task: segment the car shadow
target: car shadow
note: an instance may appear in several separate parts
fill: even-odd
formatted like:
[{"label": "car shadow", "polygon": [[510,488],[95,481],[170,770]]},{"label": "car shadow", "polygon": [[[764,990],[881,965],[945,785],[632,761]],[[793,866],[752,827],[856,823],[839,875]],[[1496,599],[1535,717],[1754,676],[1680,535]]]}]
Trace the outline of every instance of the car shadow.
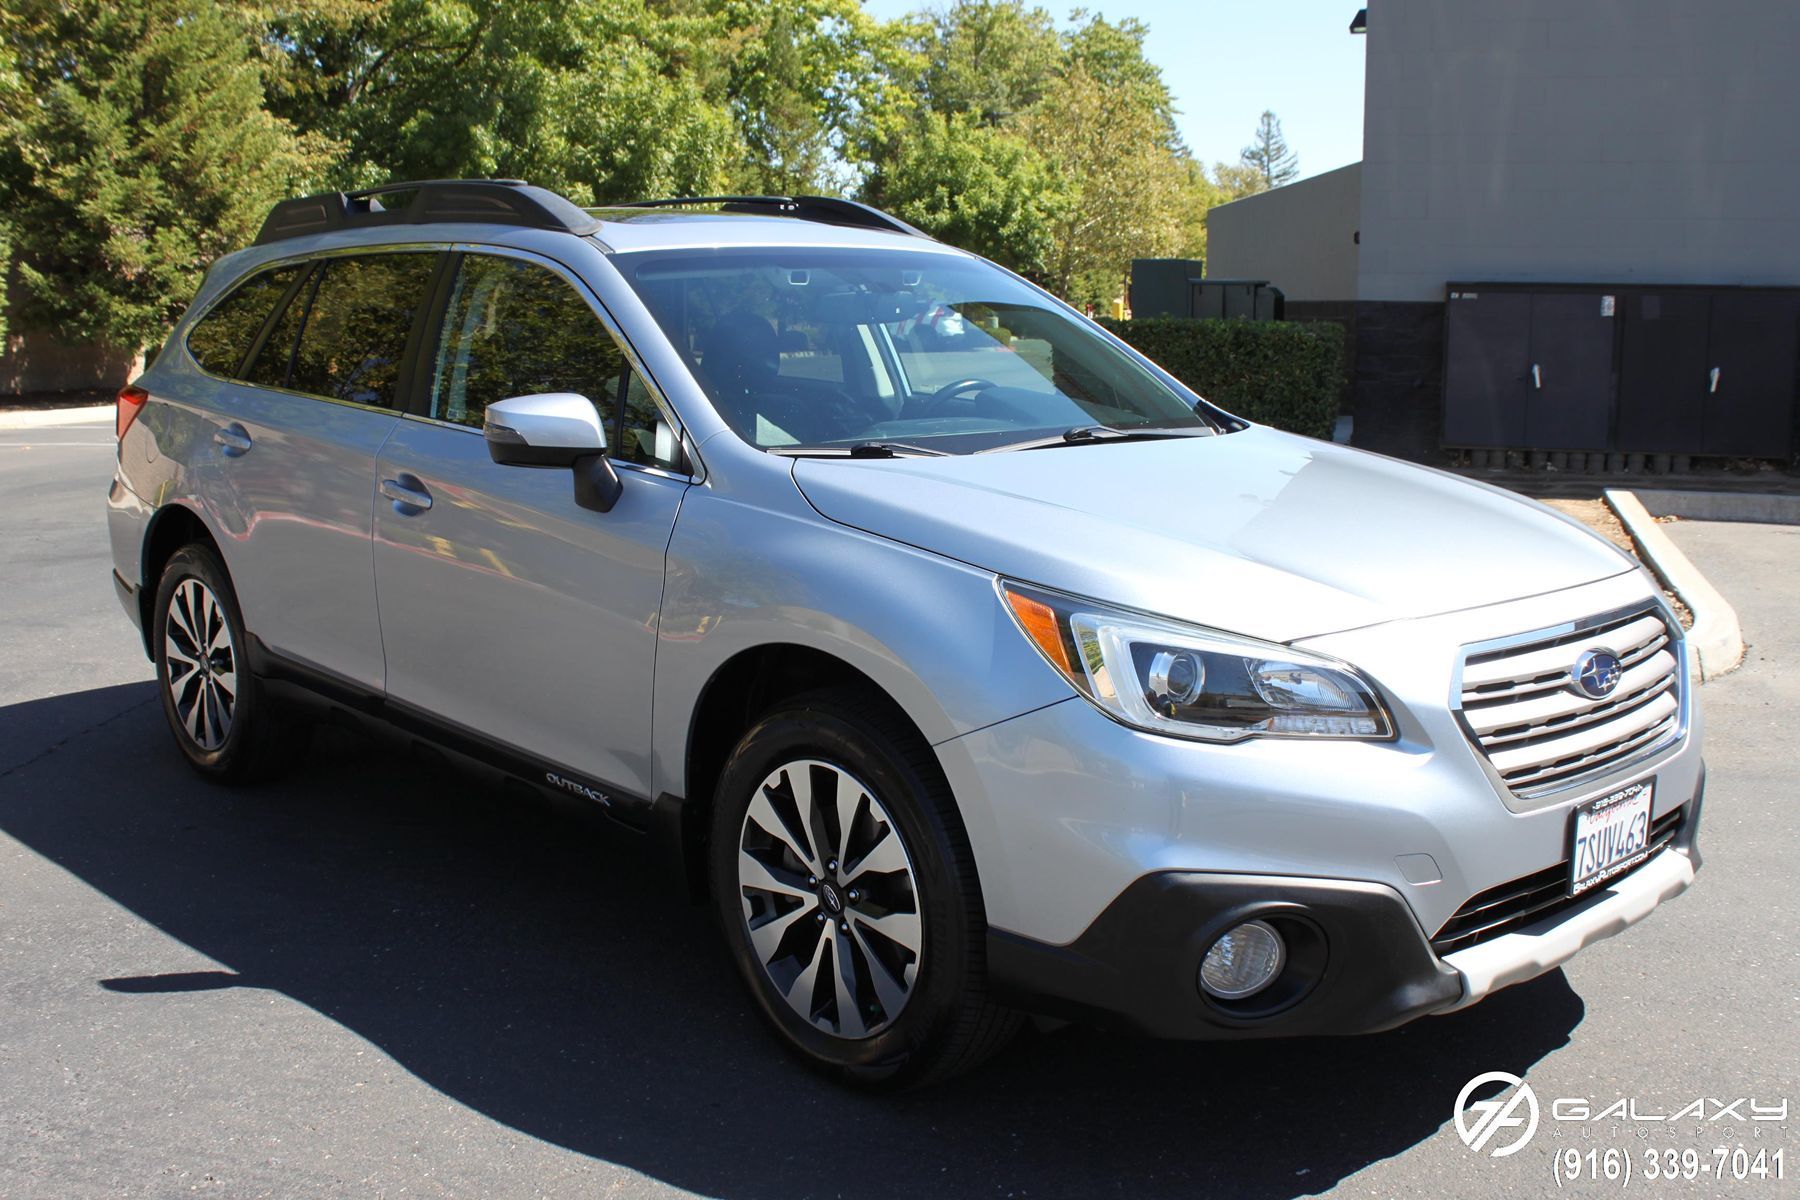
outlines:
[{"label": "car shadow", "polygon": [[171,974],[118,974],[92,983],[119,993],[195,992],[244,987],[276,990],[346,1026],[455,1101],[522,1132],[701,1193],[747,1200],[815,1193],[1092,1195],[1286,1197],[1312,1194],[1442,1131],[1460,1085],[1483,1070],[1525,1071],[1568,1041],[1584,1007],[1559,972],[1502,993],[1466,1012],[1363,1038],[1199,1044],[1156,1043],[1071,1029],[1028,1037],[974,1074],[930,1090],[885,1098],[846,1091],[808,1073],[763,1033],[704,909],[685,902],[661,875],[636,835],[582,821],[396,753],[393,746],[326,730],[306,763],[280,783],[224,790],[195,779],[168,744],[150,684],[136,684],[0,707],[0,729],[57,731],[60,741],[34,750],[14,737],[0,766],[0,829],[225,969]]}]

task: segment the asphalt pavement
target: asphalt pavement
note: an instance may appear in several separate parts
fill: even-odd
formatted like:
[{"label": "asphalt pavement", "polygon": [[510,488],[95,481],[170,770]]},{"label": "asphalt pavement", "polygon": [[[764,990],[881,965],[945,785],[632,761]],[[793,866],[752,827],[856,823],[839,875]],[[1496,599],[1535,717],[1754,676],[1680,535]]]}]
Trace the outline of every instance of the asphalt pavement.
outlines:
[{"label": "asphalt pavement", "polygon": [[[1711,774],[1702,840],[1707,863],[1693,891],[1558,971],[1457,1014],[1358,1039],[1196,1045],[1147,1042],[1071,1029],[1028,1037],[977,1073],[934,1090],[887,1098],[844,1092],[799,1069],[760,1029],[703,910],[679,900],[631,836],[528,805],[382,744],[328,732],[294,775],[257,789],[223,790],[195,779],[169,744],[141,648],[111,592],[102,504],[113,454],[106,424],[0,431],[0,1152],[0,1197],[174,1196],[389,1196],[1048,1197],[1536,1196],[1556,1192],[1566,1151],[1625,1149],[1637,1158],[1636,1190],[1659,1196],[1800,1195],[1800,1120],[1748,1122],[1703,1104],[1701,1119],[1555,1121],[1552,1097],[1671,1114],[1694,1100],[1800,1101],[1800,964],[1793,724],[1800,711],[1800,528],[1681,522],[1669,532],[1738,608],[1750,650],[1743,668],[1703,689]],[[1535,1138],[1504,1159],[1470,1151],[1455,1133],[1451,1108],[1464,1082],[1488,1070],[1523,1075],[1545,1107]],[[1643,1181],[1647,1151],[1784,1150],[1785,1179]],[[1560,1191],[1613,1195],[1620,1183],[1563,1181]]]}]

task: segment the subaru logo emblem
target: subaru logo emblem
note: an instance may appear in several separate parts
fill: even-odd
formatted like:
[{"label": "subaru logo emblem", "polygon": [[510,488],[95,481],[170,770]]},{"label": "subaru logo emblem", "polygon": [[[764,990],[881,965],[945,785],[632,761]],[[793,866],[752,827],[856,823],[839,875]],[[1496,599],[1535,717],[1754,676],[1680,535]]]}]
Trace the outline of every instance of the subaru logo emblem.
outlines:
[{"label": "subaru logo emblem", "polygon": [[1618,684],[1622,671],[1622,665],[1616,654],[1600,649],[1588,649],[1578,657],[1570,673],[1571,681],[1580,694],[1595,700],[1603,699],[1612,693]]}]

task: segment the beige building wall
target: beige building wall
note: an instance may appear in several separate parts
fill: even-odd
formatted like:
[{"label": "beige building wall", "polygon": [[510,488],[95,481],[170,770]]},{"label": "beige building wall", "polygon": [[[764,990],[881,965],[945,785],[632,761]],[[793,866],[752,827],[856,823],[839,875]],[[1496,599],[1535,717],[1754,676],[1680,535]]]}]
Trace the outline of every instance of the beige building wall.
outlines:
[{"label": "beige building wall", "polygon": [[1355,299],[1358,261],[1356,238],[1360,207],[1361,164],[1353,164],[1212,209],[1208,214],[1208,275],[1212,277],[1265,279],[1282,290],[1289,302],[1346,301]]}]

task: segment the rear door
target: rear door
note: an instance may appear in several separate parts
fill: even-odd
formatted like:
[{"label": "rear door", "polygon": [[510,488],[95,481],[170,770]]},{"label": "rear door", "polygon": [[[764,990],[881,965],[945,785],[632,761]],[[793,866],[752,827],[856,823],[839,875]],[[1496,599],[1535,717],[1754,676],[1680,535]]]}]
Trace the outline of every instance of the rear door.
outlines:
[{"label": "rear door", "polygon": [[[632,363],[586,287],[558,265],[528,256],[468,253],[459,257],[434,309],[434,338],[421,353],[422,412],[402,420],[380,455],[376,477],[426,503],[378,500],[375,521],[375,569],[386,652],[388,702],[463,729],[471,737],[530,761],[541,780],[624,808],[649,799],[651,694],[666,550],[688,479],[673,418]],[[599,514],[576,505],[571,470],[497,465],[490,458],[480,429],[486,405],[514,395],[570,391],[590,398],[602,416],[624,491],[613,510]]]},{"label": "rear door", "polygon": [[[248,627],[269,650],[291,661],[378,691],[384,675],[371,549],[375,454],[397,424],[398,399],[404,392],[403,364],[441,254],[428,251],[331,257],[271,271],[268,286],[282,288],[282,304],[261,325],[218,400],[203,479],[226,540],[224,548]],[[207,356],[208,317],[199,322],[189,344],[198,361]],[[221,351],[201,368],[223,374],[230,356]]]}]

